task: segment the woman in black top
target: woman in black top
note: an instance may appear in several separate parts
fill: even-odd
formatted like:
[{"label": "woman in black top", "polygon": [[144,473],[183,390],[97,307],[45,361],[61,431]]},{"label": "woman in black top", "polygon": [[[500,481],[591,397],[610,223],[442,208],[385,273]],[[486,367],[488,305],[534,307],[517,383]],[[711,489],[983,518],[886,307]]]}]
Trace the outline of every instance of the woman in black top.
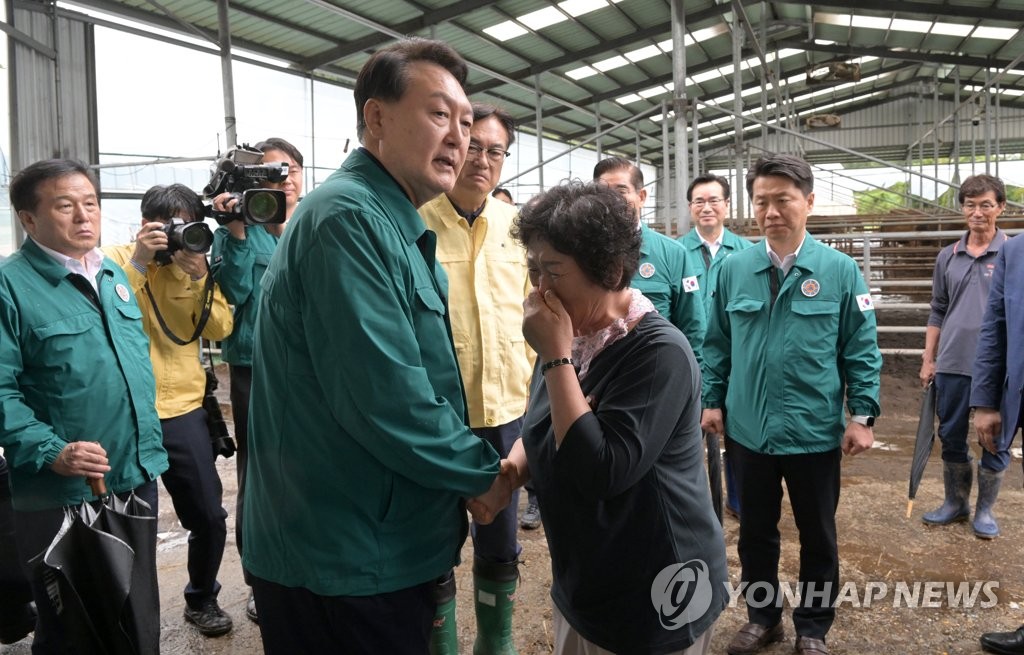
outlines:
[{"label": "woman in black top", "polygon": [[[524,207],[511,232],[527,248],[530,276],[535,288],[525,303],[524,336],[539,355],[522,436],[509,458],[513,486],[532,479],[538,498],[552,560],[556,653],[707,653],[713,624],[727,602],[725,551],[721,529],[712,509],[700,425],[700,372],[687,339],[629,284],[639,262],[641,238],[628,205],[613,189],[595,184],[569,183],[540,194]],[[469,509],[484,512],[484,502],[472,501]]]}]

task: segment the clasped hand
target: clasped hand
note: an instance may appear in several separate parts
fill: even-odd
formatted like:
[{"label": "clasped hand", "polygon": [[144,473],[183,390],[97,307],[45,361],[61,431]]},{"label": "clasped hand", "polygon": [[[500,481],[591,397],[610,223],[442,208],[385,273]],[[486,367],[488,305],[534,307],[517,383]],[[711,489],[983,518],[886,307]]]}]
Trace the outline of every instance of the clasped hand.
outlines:
[{"label": "clasped hand", "polygon": [[516,467],[509,459],[502,459],[500,467],[500,471],[494,480],[490,489],[482,495],[471,499],[467,503],[467,507],[476,523],[484,525],[492,523],[500,512],[510,504],[513,492],[520,486],[518,481],[519,477]]}]

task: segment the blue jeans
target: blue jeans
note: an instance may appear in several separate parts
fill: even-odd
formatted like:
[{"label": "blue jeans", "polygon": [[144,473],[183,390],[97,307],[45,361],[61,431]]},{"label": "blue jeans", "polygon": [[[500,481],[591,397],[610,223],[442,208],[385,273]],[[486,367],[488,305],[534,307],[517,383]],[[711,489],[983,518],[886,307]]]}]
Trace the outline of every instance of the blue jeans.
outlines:
[{"label": "blue jeans", "polygon": [[[938,434],[942,447],[942,458],[944,462],[957,463],[967,463],[969,459],[968,434],[973,431],[970,422],[970,409],[971,377],[957,374],[937,373],[934,380],[936,395],[936,411],[939,421]],[[981,466],[993,472],[1004,471],[1008,466],[1010,461],[1009,444],[1000,444],[1000,449],[995,455],[983,449],[981,457]]]}]

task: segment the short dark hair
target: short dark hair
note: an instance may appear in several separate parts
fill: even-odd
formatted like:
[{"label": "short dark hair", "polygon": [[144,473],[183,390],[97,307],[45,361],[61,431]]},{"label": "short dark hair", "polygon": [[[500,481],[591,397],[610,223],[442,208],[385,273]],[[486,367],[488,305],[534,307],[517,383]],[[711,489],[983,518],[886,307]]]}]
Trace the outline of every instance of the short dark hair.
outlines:
[{"label": "short dark hair", "polygon": [[445,42],[410,36],[377,51],[370,57],[359,72],[354,89],[357,120],[357,137],[361,143],[366,126],[363,111],[366,102],[373,98],[389,102],[400,100],[404,94],[408,85],[407,69],[411,63],[423,61],[436,64],[450,72],[464,90],[468,71],[467,65],[460,55]]},{"label": "short dark hair", "polygon": [[960,186],[958,197],[958,203],[963,204],[966,198],[980,196],[990,191],[994,192],[997,202],[1001,204],[1006,201],[1006,195],[1004,183],[997,177],[986,174],[980,174],[967,177]]},{"label": "short dark hair", "polygon": [[640,261],[641,233],[637,228],[633,209],[619,193],[605,185],[592,182],[586,183],[576,180],[556,186],[530,200],[520,211],[511,228],[511,236],[526,248],[537,239],[547,242],[557,251],[572,257],[590,281],[610,291],[618,291],[628,287]]},{"label": "short dark hair", "polygon": [[168,186],[158,185],[151,187],[143,196],[140,207],[142,216],[147,220],[166,220],[177,217],[183,218],[186,222],[203,220],[205,212],[203,203],[199,195],[183,184],[176,183]]},{"label": "short dark hair", "polygon": [[37,193],[39,185],[46,181],[76,174],[81,174],[88,178],[97,194],[97,200],[99,200],[99,184],[96,175],[90,168],[80,161],[68,159],[49,159],[36,162],[23,169],[14,176],[10,183],[9,191],[12,209],[17,213],[23,210],[35,211],[40,200]]},{"label": "short dark hair", "polygon": [[301,169],[303,166],[303,157],[301,152],[292,144],[284,139],[276,137],[272,137],[257,143],[254,147],[255,149],[265,153],[269,150],[277,150],[282,152],[289,156]]},{"label": "short dark hair", "polygon": [[593,173],[593,180],[598,180],[604,173],[620,170],[629,170],[631,177],[630,181],[636,191],[641,190],[644,186],[643,174],[640,168],[632,161],[623,157],[613,156],[600,161],[595,165]]},{"label": "short dark hair", "polygon": [[813,191],[814,179],[810,166],[801,158],[792,155],[782,154],[770,154],[759,158],[748,172],[746,178],[746,188],[749,196],[753,195],[753,185],[756,178],[766,176],[777,176],[789,178],[806,198]]},{"label": "short dark hair", "polygon": [[704,174],[695,178],[690,184],[686,193],[686,201],[692,200],[692,190],[698,185],[717,182],[721,186],[725,201],[731,198],[731,187],[729,181],[723,177],[711,174]]},{"label": "short dark hair", "polygon": [[502,187],[497,187],[492,191],[491,196],[497,198],[501,194],[503,194],[509,198],[509,200],[514,200],[512,195],[506,188]]},{"label": "short dark hair", "polygon": [[492,116],[497,119],[505,130],[508,138],[506,146],[509,147],[515,142],[515,134],[516,124],[514,119],[506,110],[494,105],[483,103],[472,103],[474,123]]}]

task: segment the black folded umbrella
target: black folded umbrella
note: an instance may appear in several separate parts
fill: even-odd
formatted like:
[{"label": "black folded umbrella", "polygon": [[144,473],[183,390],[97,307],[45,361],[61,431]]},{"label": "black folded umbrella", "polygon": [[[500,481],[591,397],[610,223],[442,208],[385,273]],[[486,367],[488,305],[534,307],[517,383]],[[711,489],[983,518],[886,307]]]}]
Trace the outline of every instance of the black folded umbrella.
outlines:
[{"label": "black folded umbrella", "polygon": [[929,382],[923,395],[910,472],[907,510],[906,517],[910,519],[914,500],[926,466],[931,453],[935,437],[935,393],[934,382]]},{"label": "black folded umbrella", "polygon": [[99,480],[101,501],[67,509],[65,521],[46,551],[33,560],[35,574],[46,585],[50,602],[76,651],[84,654],[127,655],[147,655],[159,652],[159,591],[155,567],[156,518],[148,504],[132,495],[125,500],[106,494]]},{"label": "black folded umbrella", "polygon": [[708,474],[713,506],[715,513],[720,522],[723,523],[723,499],[721,450],[718,435],[711,432],[705,432],[704,436],[706,441]]}]

